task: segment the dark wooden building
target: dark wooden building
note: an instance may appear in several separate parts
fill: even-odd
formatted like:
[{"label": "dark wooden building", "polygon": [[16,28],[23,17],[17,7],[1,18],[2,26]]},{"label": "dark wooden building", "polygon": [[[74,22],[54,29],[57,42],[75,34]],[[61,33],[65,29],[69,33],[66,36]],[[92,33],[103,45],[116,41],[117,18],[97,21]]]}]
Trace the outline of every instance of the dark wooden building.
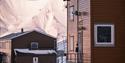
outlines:
[{"label": "dark wooden building", "polygon": [[[91,46],[92,44],[92,50],[91,48],[92,52],[91,51],[92,58],[92,63],[125,63],[125,40],[124,36],[125,30],[125,0],[91,0],[91,31],[92,29],[91,34],[92,42]],[[98,36],[100,35],[101,37]],[[94,38],[97,37],[99,38]]]},{"label": "dark wooden building", "polygon": [[[56,63],[56,38],[53,37],[45,33],[43,33],[36,31],[31,31],[23,32],[24,31],[17,33],[13,33],[6,36],[0,38],[0,52],[5,54],[7,55],[3,58],[4,60],[2,61],[9,63]],[[1,56],[2,58],[2,55]]]},{"label": "dark wooden building", "polygon": [[[125,63],[125,39],[124,35],[125,31],[125,0],[72,0],[68,1],[68,14],[67,12],[68,19],[67,24],[68,22],[67,36],[68,40],[67,41],[68,47],[67,52],[68,50],[68,61],[71,63],[78,63],[78,61],[80,61],[80,63]],[[78,42],[78,47],[79,49],[77,53],[75,50],[77,47],[76,45]],[[81,59],[79,60],[79,57],[83,59]],[[77,54],[78,52],[79,54],[79,55]]]}]

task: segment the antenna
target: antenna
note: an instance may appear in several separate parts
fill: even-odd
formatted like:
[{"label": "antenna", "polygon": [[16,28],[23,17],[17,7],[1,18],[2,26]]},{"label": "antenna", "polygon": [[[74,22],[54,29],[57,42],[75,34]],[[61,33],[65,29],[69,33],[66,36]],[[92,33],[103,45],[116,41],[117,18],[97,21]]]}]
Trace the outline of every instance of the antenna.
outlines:
[{"label": "antenna", "polygon": [[25,32],[24,31],[23,27],[22,29],[21,27],[21,33]]}]

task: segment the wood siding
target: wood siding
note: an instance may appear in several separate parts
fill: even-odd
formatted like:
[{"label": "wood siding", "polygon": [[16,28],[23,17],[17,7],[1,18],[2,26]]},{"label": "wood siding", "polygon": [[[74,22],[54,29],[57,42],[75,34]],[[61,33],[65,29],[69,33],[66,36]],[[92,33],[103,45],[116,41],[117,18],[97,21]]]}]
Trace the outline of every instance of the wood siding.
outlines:
[{"label": "wood siding", "polygon": [[39,43],[38,48],[39,49],[55,49],[56,51],[56,39],[45,35],[44,34],[40,34],[40,33],[34,31],[34,32],[29,33],[19,37],[13,39],[12,42],[12,46],[13,44],[12,48],[31,48],[31,42],[38,42]]},{"label": "wood siding", "polygon": [[[77,16],[75,14],[73,20],[70,19],[70,13],[73,13],[71,12],[70,11],[70,7],[73,6],[74,6],[74,11],[78,10],[77,9],[77,0],[70,0],[72,1],[68,1],[68,13],[67,14],[68,16],[67,21],[68,19],[67,24],[67,28],[68,26],[67,31],[67,38],[68,40],[67,41],[68,45],[67,43],[68,49],[68,53],[75,53],[75,50],[77,42]],[[71,36],[75,38],[73,39],[74,41],[74,46],[73,50],[70,50],[70,45],[71,47],[70,40]]]},{"label": "wood siding", "polygon": [[[125,63],[125,40],[124,36],[125,30],[125,0],[91,0],[91,16],[92,30],[91,28],[92,32],[91,30],[92,36],[92,54],[91,52],[92,56],[92,63]],[[94,47],[94,24],[97,24],[95,23],[108,24],[114,24],[115,26],[115,47]]]},{"label": "wood siding", "polygon": [[5,45],[2,44],[3,48],[0,48],[0,52],[5,54],[6,59],[5,62],[10,63],[11,63],[11,40],[0,40],[0,43],[5,43],[3,44]]},{"label": "wood siding", "polygon": [[[68,43],[67,41],[68,47],[68,60],[71,62],[77,62],[77,55],[80,57],[78,61],[79,62],[87,63],[91,63],[91,35],[89,34],[91,34],[90,30],[91,32],[90,27],[91,29],[90,22],[90,0],[70,0],[72,1],[68,1],[68,14],[67,12],[68,16],[68,23],[67,27],[68,25],[68,31],[67,29],[68,35],[67,33],[68,39]],[[79,16],[74,14],[74,21],[70,20],[70,12],[71,14],[70,10],[70,6],[74,6],[74,11],[76,11],[81,12],[81,16],[80,14]],[[70,41],[70,36],[74,36],[74,51],[71,51],[70,48],[70,44],[71,46]],[[76,53],[75,49],[76,51],[77,44],[79,41],[79,45],[78,46],[82,48],[79,48],[80,51],[78,52],[78,50]],[[84,28],[85,28],[85,30],[81,29]],[[80,53],[78,55],[77,52]],[[85,13],[87,14],[84,14]]]},{"label": "wood siding", "polygon": [[43,55],[35,56],[29,55],[31,56],[26,55],[24,56],[17,56],[15,60],[16,60],[15,63],[33,63],[33,57],[38,57],[38,63],[56,63],[56,55]]},{"label": "wood siding", "polygon": [[[80,16],[78,16],[79,18],[78,17],[78,22],[82,21],[82,24],[81,26],[85,28],[86,29],[80,30],[77,31],[82,31],[83,33],[82,43],[81,41],[82,45],[81,44],[83,51],[82,49],[83,53],[83,63],[91,63],[91,29],[90,31],[91,28],[90,15],[91,17],[90,12],[90,0],[78,0],[78,4],[79,4],[78,8],[79,12],[80,12],[84,13]],[[79,26],[81,23],[78,23],[78,27]],[[84,14],[85,13],[87,14]]]}]

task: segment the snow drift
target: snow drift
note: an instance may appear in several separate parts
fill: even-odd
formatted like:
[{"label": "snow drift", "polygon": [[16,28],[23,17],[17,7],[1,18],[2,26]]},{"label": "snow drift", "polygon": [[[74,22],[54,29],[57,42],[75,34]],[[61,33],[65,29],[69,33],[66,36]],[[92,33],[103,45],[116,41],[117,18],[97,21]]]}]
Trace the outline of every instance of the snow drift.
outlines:
[{"label": "snow drift", "polygon": [[55,50],[35,50],[23,49],[14,49],[15,54],[16,56],[17,52],[23,53],[34,54],[53,54],[53,53],[57,54]]}]

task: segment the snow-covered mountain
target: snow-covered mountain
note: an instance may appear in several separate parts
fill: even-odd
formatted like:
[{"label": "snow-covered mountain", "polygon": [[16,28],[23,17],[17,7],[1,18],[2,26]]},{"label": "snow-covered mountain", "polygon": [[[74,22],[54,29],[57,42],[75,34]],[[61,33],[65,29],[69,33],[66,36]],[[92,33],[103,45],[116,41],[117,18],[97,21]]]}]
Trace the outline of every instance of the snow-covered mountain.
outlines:
[{"label": "snow-covered mountain", "polygon": [[45,31],[47,33],[56,37],[66,36],[66,31],[67,25],[66,27],[67,21],[66,23],[67,17],[67,9],[65,8],[66,4],[67,3],[62,0],[0,0],[0,36],[6,35],[7,34],[16,32],[20,31],[21,28],[24,28],[24,31],[27,31],[35,29],[36,30],[41,31]]}]

